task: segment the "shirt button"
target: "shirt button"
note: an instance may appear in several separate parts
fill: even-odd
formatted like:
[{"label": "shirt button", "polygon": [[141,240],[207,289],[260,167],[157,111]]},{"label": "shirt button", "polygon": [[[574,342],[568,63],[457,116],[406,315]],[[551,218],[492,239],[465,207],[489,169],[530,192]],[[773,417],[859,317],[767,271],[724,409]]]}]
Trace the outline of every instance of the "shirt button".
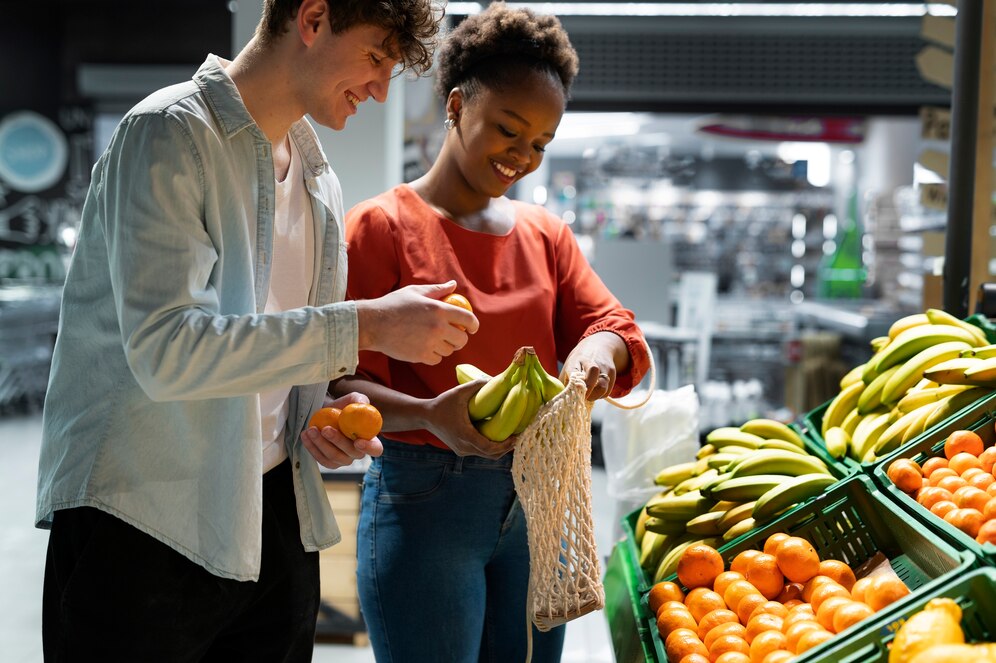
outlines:
[{"label": "shirt button", "polygon": [[295,467],[296,469],[300,469],[300,461],[296,461],[298,462],[295,462]]}]

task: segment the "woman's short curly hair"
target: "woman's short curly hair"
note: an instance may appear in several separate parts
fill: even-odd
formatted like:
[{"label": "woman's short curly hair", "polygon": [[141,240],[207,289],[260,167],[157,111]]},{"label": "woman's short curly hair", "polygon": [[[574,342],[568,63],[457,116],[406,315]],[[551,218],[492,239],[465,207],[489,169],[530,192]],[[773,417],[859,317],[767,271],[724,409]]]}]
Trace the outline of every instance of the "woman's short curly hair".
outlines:
[{"label": "woman's short curly hair", "polygon": [[445,99],[454,87],[460,87],[465,97],[472,97],[481,86],[491,89],[504,89],[521,79],[523,73],[528,70],[542,72],[555,77],[562,84],[566,99],[579,68],[579,59],[561,22],[553,15],[538,15],[527,9],[513,9],[500,2],[494,2],[483,12],[467,17],[449,33],[439,49],[435,90]]},{"label": "woman's short curly hair", "polygon": [[[420,75],[429,70],[432,65],[439,27],[443,14],[439,0],[326,0],[330,14],[330,22],[333,32],[339,34],[359,24],[377,25],[387,30],[395,41],[403,68]],[[286,32],[288,23],[297,15],[302,0],[264,0],[261,20],[256,30],[257,38],[263,43],[270,42]]]}]

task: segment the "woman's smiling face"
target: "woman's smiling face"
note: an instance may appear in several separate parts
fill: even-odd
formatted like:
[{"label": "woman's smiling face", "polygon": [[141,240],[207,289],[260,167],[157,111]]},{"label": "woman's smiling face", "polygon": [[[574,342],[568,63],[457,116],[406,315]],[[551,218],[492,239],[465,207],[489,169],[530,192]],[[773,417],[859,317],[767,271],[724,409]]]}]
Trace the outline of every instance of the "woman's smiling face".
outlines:
[{"label": "woman's smiling face", "polygon": [[531,72],[514,84],[502,89],[482,88],[468,100],[458,92],[450,93],[449,115],[458,115],[454,149],[451,153],[464,180],[473,192],[495,198],[504,195],[512,184],[538,168],[542,161],[547,144],[552,140],[563,115],[566,101],[564,90],[559,81],[546,74]]}]

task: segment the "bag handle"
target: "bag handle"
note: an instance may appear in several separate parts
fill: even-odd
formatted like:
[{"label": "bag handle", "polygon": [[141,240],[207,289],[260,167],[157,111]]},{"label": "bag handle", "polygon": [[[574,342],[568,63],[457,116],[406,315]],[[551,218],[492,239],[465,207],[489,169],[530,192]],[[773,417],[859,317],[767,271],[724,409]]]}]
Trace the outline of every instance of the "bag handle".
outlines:
[{"label": "bag handle", "polygon": [[640,408],[648,402],[656,389],[657,382],[656,375],[656,368],[653,354],[645,338],[641,334],[641,340],[647,352],[650,365],[650,386],[645,397],[640,402],[634,403],[625,403],[607,396],[605,400],[612,405],[620,409],[629,410]]}]

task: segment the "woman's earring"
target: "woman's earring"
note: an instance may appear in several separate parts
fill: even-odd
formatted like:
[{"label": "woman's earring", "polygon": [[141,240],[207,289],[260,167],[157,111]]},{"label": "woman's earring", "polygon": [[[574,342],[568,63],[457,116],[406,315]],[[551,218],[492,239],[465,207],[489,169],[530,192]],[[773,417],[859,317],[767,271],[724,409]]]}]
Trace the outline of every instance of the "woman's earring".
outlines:
[{"label": "woman's earring", "polygon": [[455,125],[455,119],[449,116],[443,123],[445,130],[452,130]]}]

